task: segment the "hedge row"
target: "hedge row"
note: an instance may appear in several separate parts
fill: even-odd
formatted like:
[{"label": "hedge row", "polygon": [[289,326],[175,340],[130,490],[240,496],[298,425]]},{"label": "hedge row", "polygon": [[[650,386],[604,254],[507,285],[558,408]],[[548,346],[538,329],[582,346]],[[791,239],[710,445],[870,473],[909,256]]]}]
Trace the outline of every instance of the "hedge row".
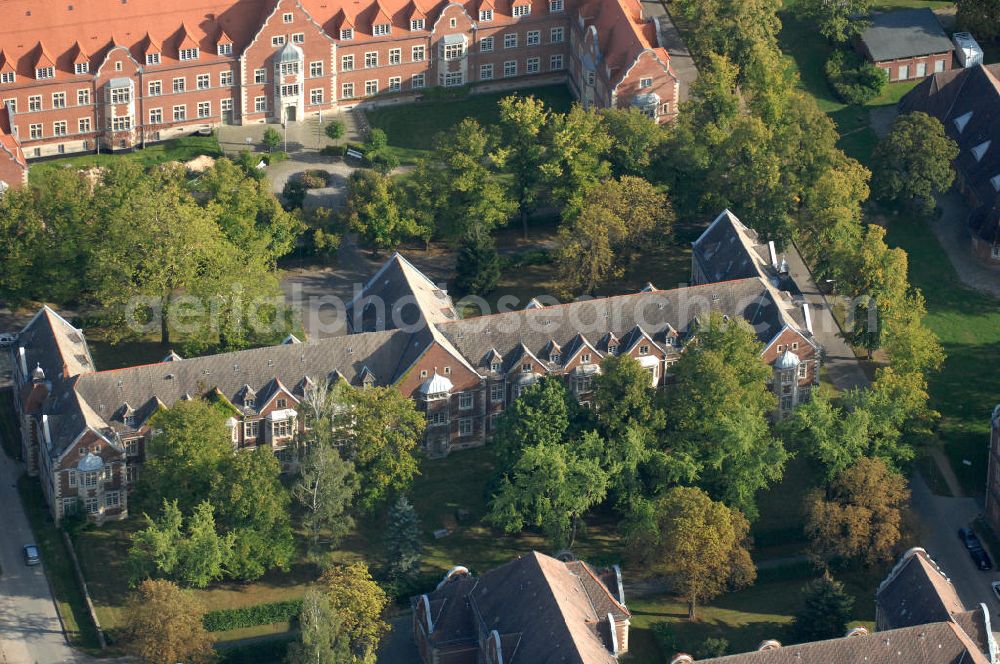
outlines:
[{"label": "hedge row", "polygon": [[203,624],[208,632],[217,632],[250,627],[280,622],[290,621],[298,616],[302,605],[302,599],[261,604],[242,608],[211,611],[203,615]]}]

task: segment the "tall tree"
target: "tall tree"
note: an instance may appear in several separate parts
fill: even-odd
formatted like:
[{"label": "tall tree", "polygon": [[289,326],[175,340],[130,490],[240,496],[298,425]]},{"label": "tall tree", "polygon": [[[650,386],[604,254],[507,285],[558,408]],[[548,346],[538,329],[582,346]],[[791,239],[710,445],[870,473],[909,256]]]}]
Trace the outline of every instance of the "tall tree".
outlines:
[{"label": "tall tree", "polygon": [[170,577],[177,568],[182,537],[183,516],[176,502],[164,500],[160,515],[155,520],[145,513],[146,528],[132,534],[129,555],[130,578],[133,583],[160,574]]},{"label": "tall tree", "polygon": [[500,146],[493,154],[493,159],[501,169],[512,176],[512,192],[521,221],[525,240],[528,233],[528,218],[539,196],[541,181],[541,167],[546,157],[546,147],[543,141],[543,132],[550,119],[550,115],[543,102],[532,96],[524,97],[512,96],[503,98],[499,103],[500,119],[498,125],[500,136]]},{"label": "tall tree", "polygon": [[186,536],[181,541],[178,556],[178,564],[175,575],[187,585],[198,588],[203,588],[212,582],[222,578],[224,573],[224,566],[231,558],[234,539],[232,535],[220,536],[217,530],[213,513],[214,509],[210,502],[202,502],[197,505],[187,521]]},{"label": "tall tree", "polygon": [[[517,533],[529,526],[540,527],[554,548],[572,547],[580,519],[586,511],[602,501],[606,494],[608,477],[596,460],[577,453],[568,445],[549,445],[542,443],[525,448],[508,475],[502,478],[498,492],[492,497],[489,520],[509,534]],[[599,447],[601,442],[592,440],[598,434],[587,433],[580,447]]]},{"label": "tall tree", "polygon": [[387,526],[385,533],[385,543],[389,574],[392,579],[399,580],[412,576],[419,568],[422,547],[419,521],[416,511],[405,495],[401,495],[389,510]]},{"label": "tall tree", "polygon": [[893,122],[890,131],[878,144],[872,158],[874,194],[883,201],[897,203],[913,211],[925,214],[933,212],[935,201],[934,196],[948,190],[954,179],[954,169],[951,162],[958,156],[959,150],[954,141],[948,137],[941,122],[936,118],[920,111],[898,116]]},{"label": "tall tree", "polygon": [[858,560],[868,565],[892,559],[901,536],[903,512],[910,495],[905,478],[889,468],[883,460],[876,458],[862,458],[839,474],[825,489],[813,493],[807,501],[806,533],[810,541],[809,556],[819,564],[828,565],[837,559]]},{"label": "tall tree", "polygon": [[359,476],[364,478],[357,496],[357,506],[363,510],[368,511],[390,498],[392,494],[405,491],[418,473],[418,466],[415,454],[425,428],[424,415],[417,410],[413,401],[392,387],[374,387],[369,389],[346,389],[343,393],[343,410],[334,417],[334,435],[348,461],[353,462]]},{"label": "tall tree", "polygon": [[978,39],[985,41],[994,41],[1000,38],[1000,0],[963,0],[957,4],[957,20],[960,27],[964,30],[973,31]]},{"label": "tall tree", "polygon": [[[300,477],[292,488],[292,496],[305,510],[302,521],[309,536],[309,546],[313,557],[319,554],[321,537],[333,547],[353,527],[353,520],[348,513],[359,487],[359,481],[352,463],[343,459],[339,451],[333,447],[329,440],[318,439],[311,442],[303,462],[300,467]],[[329,420],[324,418],[324,422],[329,432]]]},{"label": "tall tree", "polygon": [[153,415],[152,427],[155,432],[146,447],[146,457],[136,493],[144,510],[152,512],[162,501],[177,501],[182,513],[191,513],[197,504],[209,498],[224,465],[233,455],[232,444],[225,424],[226,413],[202,400],[179,401],[170,408]]},{"label": "tall tree", "polygon": [[529,447],[541,444],[552,446],[566,441],[571,419],[570,397],[562,382],[554,378],[545,378],[525,390],[507,409],[499,421],[493,443],[496,453],[496,468],[501,475],[511,469],[523,450]]},{"label": "tall tree", "polygon": [[561,224],[557,235],[555,256],[566,297],[570,297],[581,294],[594,295],[600,285],[610,278],[620,276],[623,268],[617,264],[613,238],[624,233],[621,220],[609,209],[587,205],[574,217],[572,222]]},{"label": "tall tree", "polygon": [[215,652],[212,646],[213,641],[202,623],[203,607],[187,592],[181,590],[171,582],[162,580],[145,580],[129,598],[125,616],[126,620],[124,644],[127,652],[145,664],[175,664],[180,661],[195,664],[207,664],[215,660]]},{"label": "tall tree", "polygon": [[495,290],[502,274],[502,262],[496,250],[494,241],[487,233],[480,231],[474,231],[464,239],[458,254],[455,267],[456,275],[454,285],[460,294],[486,295]]},{"label": "tall tree", "polygon": [[792,632],[798,642],[808,642],[839,638],[845,634],[852,614],[855,598],[845,591],[843,584],[835,579],[827,572],[822,576],[809,582],[803,587],[804,607],[795,614],[792,626]]},{"label": "tall tree", "polygon": [[36,207],[34,191],[30,188],[7,190],[0,198],[0,253],[5,257],[0,263],[0,299],[15,307],[43,293],[35,282],[39,278],[35,270],[44,262],[44,256],[39,255],[45,239],[46,225]]},{"label": "tall tree", "polygon": [[562,206],[579,208],[592,187],[606,179],[610,174],[610,165],[606,158],[612,146],[612,140],[603,124],[600,116],[594,110],[585,110],[579,105],[574,105],[568,114],[554,114],[549,122],[544,140],[549,147],[547,161],[541,166],[541,172],[556,202]]},{"label": "tall tree", "polygon": [[860,35],[869,23],[867,19],[872,4],[871,0],[804,0],[796,4],[796,9],[801,17],[814,23],[821,35],[834,42],[846,42]]},{"label": "tall tree", "polygon": [[711,495],[753,518],[757,513],[755,493],[781,478],[787,455],[781,441],[771,435],[768,416],[775,408],[775,397],[768,387],[772,372],[760,359],[761,345],[750,326],[742,319],[724,321],[720,315],[714,314],[698,327],[695,340],[697,351],[684,353],[675,368],[676,385],[668,397],[667,413],[668,425],[665,440],[670,460],[676,467],[673,480],[697,483]]},{"label": "tall tree", "polygon": [[303,597],[301,610],[299,616],[299,635],[297,640],[290,644],[286,658],[286,664],[345,664],[353,661],[353,656],[350,650],[350,643],[341,635],[341,620],[334,611],[327,596],[320,590],[309,588]]},{"label": "tall tree", "polygon": [[697,605],[712,599],[727,590],[745,587],[753,583],[757,574],[749,552],[749,523],[740,512],[713,500],[699,488],[675,487],[656,499],[649,512],[638,519],[633,519],[627,528],[628,550],[635,559],[652,571],[666,575],[676,593],[687,603],[689,620],[696,619]]},{"label": "tall tree", "polygon": [[389,603],[386,593],[372,578],[365,563],[356,563],[351,565],[331,567],[325,570],[319,581],[319,585],[326,594],[331,608],[341,621],[340,630],[342,636],[349,644],[354,659],[346,660],[352,664],[373,664],[379,643],[390,627],[383,618],[383,614]]},{"label": "tall tree", "polygon": [[652,161],[666,136],[665,130],[653,120],[636,108],[632,107],[627,109],[609,108],[600,110],[600,114],[605,127],[612,139],[612,147],[608,155],[613,175],[619,177],[628,175],[648,178]]},{"label": "tall tree", "polygon": [[355,171],[348,177],[345,209],[344,213],[347,226],[353,231],[357,232],[371,248],[374,255],[393,249],[403,241],[421,234],[421,230],[415,219],[399,206],[400,195],[396,184],[390,177],[371,170],[360,169]]},{"label": "tall tree", "polygon": [[678,13],[691,28],[686,40],[693,52],[705,57],[710,53],[724,55],[744,71],[751,60],[754,46],[760,44],[777,50],[777,37],[781,24],[776,13],[781,5],[780,0],[675,0],[671,8]]}]

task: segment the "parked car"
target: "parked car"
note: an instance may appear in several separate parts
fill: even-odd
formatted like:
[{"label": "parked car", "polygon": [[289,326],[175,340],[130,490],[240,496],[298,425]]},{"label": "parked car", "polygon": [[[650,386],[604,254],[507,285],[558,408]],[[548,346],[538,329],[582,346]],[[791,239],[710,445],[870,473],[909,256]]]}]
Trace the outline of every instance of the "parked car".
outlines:
[{"label": "parked car", "polygon": [[24,545],[23,552],[26,566],[32,566],[40,564],[40,554],[38,549],[34,544]]},{"label": "parked car", "polygon": [[968,551],[976,548],[982,549],[982,544],[973,530],[969,528],[961,528],[958,532],[959,537]]},{"label": "parked car", "polygon": [[993,568],[992,562],[988,554],[981,548],[969,549],[969,554],[976,566],[982,571],[987,571]]},{"label": "parked car", "polygon": [[1000,600],[1000,581],[994,581],[990,584],[995,595],[997,596],[998,600]]},{"label": "parked car", "polygon": [[13,332],[0,332],[0,347],[7,347],[15,343],[17,338],[17,334]]}]

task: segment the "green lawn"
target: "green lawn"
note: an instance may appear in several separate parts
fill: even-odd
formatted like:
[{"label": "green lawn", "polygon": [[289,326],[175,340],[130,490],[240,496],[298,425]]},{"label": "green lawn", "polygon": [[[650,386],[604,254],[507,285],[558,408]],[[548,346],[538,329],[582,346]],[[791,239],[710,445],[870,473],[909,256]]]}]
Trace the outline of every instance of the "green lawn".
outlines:
[{"label": "green lawn", "polygon": [[184,162],[201,155],[222,156],[222,152],[215,134],[211,136],[188,136],[150,144],[145,148],[136,149],[134,152],[107,154],[87,154],[44,161],[32,164],[29,175],[30,179],[36,179],[49,170],[65,167],[86,168],[93,166],[104,166],[122,158],[134,160],[145,166],[149,166],[170,161]]},{"label": "green lawn", "polygon": [[403,160],[419,155],[413,150],[422,151],[432,149],[436,135],[454,126],[467,116],[475,119],[485,126],[495,125],[499,118],[497,104],[501,98],[515,94],[533,95],[546,103],[551,109],[562,112],[570,109],[572,98],[566,86],[549,86],[500,93],[472,94],[461,97],[428,96],[416,106],[409,104],[372,109],[366,113],[371,127],[383,129],[387,133],[390,147],[404,149],[399,155]]}]

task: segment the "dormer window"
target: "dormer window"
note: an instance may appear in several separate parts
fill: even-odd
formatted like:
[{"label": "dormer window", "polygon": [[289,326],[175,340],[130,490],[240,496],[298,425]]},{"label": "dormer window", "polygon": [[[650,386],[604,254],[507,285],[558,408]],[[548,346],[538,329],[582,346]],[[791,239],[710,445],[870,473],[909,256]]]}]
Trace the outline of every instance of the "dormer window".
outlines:
[{"label": "dormer window", "polygon": [[12,71],[8,72],[4,72],[0,73],[0,83],[12,83],[16,82],[16,73]]},{"label": "dormer window", "polygon": [[991,142],[992,141],[988,140],[972,148],[971,151],[973,156],[978,163],[982,158],[990,146]]},{"label": "dormer window", "polygon": [[89,72],[89,62],[84,62],[80,63],[76,63],[74,66],[74,71],[76,75],[85,74]]},{"label": "dormer window", "polygon": [[182,61],[187,61],[194,60],[198,59],[199,55],[199,48],[185,48],[179,50],[179,59]]},{"label": "dormer window", "polygon": [[520,5],[515,5],[512,10],[512,15],[515,17],[524,17],[530,15],[531,11],[531,4],[522,4]]},{"label": "dormer window", "polygon": [[373,36],[385,36],[391,34],[391,24],[386,23],[384,24],[379,24],[373,25]]},{"label": "dormer window", "polygon": [[609,344],[608,349],[608,353],[612,355],[616,354],[618,347],[616,344]]},{"label": "dormer window", "polygon": [[47,67],[42,67],[36,68],[36,79],[40,80],[54,78],[54,67],[49,66]]},{"label": "dormer window", "polygon": [[499,362],[493,362],[490,366],[490,370],[495,373],[496,373],[500,372],[501,368],[501,363]]},{"label": "dormer window", "polygon": [[484,9],[479,11],[479,21],[484,22],[488,22],[493,20],[493,9]]},{"label": "dormer window", "polygon": [[550,355],[550,362],[556,364],[560,363],[561,361],[561,355],[557,353],[554,353]]},{"label": "dormer window", "polygon": [[531,372],[533,366],[529,363],[523,363],[521,366],[521,371],[525,373]]},{"label": "dormer window", "polygon": [[992,177],[990,181],[995,191],[1000,192],[1000,174],[999,174]]},{"label": "dormer window", "polygon": [[417,31],[425,29],[425,19],[419,18],[421,19],[412,19],[410,22],[410,27],[411,31]]},{"label": "dormer window", "polygon": [[224,43],[218,45],[217,50],[218,55],[223,56],[227,56],[232,54],[232,43]]},{"label": "dormer window", "polygon": [[340,34],[340,40],[352,40],[354,32],[350,27],[345,29],[341,29]]},{"label": "dormer window", "polygon": [[959,134],[961,134],[974,114],[970,111],[954,119],[954,124]]},{"label": "dormer window", "polygon": [[244,398],[244,406],[250,408],[254,408],[255,406],[255,398],[250,396]]},{"label": "dormer window", "polygon": [[146,65],[157,65],[161,63],[160,53],[148,53],[145,57]]},{"label": "dormer window", "polygon": [[134,414],[127,414],[123,416],[123,423],[127,426],[134,427],[136,422]]}]

